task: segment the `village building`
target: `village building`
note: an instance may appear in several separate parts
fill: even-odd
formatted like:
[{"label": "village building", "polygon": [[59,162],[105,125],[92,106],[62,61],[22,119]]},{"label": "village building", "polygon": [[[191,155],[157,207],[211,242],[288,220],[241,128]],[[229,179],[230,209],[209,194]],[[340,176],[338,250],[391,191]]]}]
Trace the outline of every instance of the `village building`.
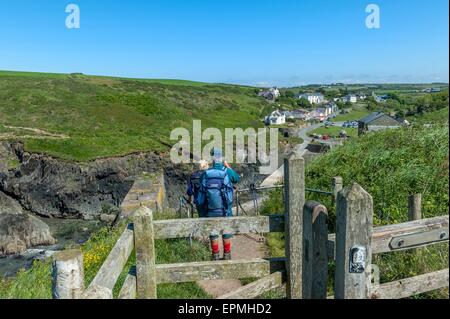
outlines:
[{"label": "village building", "polygon": [[286,120],[287,119],[301,120],[306,121],[310,119],[310,111],[302,109],[298,109],[290,111],[285,111],[284,114],[286,116]]},{"label": "village building", "polygon": [[329,117],[338,112],[338,106],[333,102],[329,102],[323,106],[315,109],[309,113],[309,119],[312,119],[317,120],[322,122],[326,120]]},{"label": "village building", "polygon": [[280,110],[277,110],[273,112],[268,116],[266,117],[264,121],[266,125],[281,125],[286,123],[286,117],[284,113],[279,111]]},{"label": "village building", "polygon": [[384,103],[389,99],[388,95],[381,95],[379,96],[374,93],[376,92],[372,92],[372,96],[376,102],[380,103]]},{"label": "village building", "polygon": [[270,101],[274,101],[281,95],[278,89],[279,88],[274,87],[267,90],[261,90],[258,94],[258,96],[263,97],[268,100]]},{"label": "village building", "polygon": [[308,100],[311,104],[322,104],[325,100],[324,95],[320,93],[306,93],[298,95],[298,99],[306,98],[304,99]]},{"label": "village building", "polygon": [[356,95],[358,100],[365,100],[367,97],[365,93],[357,93]]},{"label": "village building", "polygon": [[427,93],[437,93],[442,91],[442,89],[438,87],[433,87],[435,88],[427,88],[422,90],[422,92]]},{"label": "village building", "polygon": [[358,134],[360,135],[366,133],[364,132],[377,131],[387,129],[397,128],[402,127],[403,123],[391,116],[381,112],[375,112],[358,121]]},{"label": "village building", "polygon": [[344,103],[350,102],[348,103],[357,103],[358,99],[357,95],[353,94],[349,94],[342,98],[342,100]]}]

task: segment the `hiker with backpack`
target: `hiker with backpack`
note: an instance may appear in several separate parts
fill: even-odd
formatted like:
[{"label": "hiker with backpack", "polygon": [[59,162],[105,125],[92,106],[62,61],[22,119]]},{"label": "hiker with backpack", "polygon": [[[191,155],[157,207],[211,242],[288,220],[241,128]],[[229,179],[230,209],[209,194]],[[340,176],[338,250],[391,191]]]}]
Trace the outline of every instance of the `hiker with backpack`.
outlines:
[{"label": "hiker with backpack", "polygon": [[192,174],[189,180],[187,192],[188,198],[188,202],[195,205],[197,212],[200,218],[207,217],[206,212],[203,205],[198,205],[198,197],[200,189],[201,179],[204,173],[209,167],[208,162],[204,160],[200,160],[198,164],[199,166],[197,171]]},{"label": "hiker with backpack", "polygon": [[[204,172],[201,178],[200,189],[198,199],[198,205],[202,206],[206,213],[206,217],[210,218],[225,217],[231,217],[233,214],[232,210],[234,185],[240,181],[240,176],[229,166],[227,162],[223,160],[222,151],[215,147],[211,152],[213,162],[213,166]],[[220,242],[220,230],[213,230],[210,235],[210,239],[212,251],[212,260],[220,260],[219,254],[220,250],[219,246]],[[224,252],[223,258],[226,260],[231,260],[231,247],[233,235],[231,231],[224,229],[222,233]]]}]

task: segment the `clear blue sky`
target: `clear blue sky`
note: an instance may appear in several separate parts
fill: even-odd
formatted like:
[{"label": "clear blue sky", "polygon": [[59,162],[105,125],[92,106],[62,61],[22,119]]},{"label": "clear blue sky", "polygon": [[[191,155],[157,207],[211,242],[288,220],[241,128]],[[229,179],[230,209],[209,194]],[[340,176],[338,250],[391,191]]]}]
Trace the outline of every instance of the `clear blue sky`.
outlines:
[{"label": "clear blue sky", "polygon": [[[126,1],[108,0],[0,0],[0,69],[65,73],[80,72],[88,74],[151,78],[174,78],[213,82],[290,86],[309,83],[351,82],[449,82],[449,31],[448,0],[244,0],[130,0]],[[81,28],[69,30],[65,26],[65,6],[71,3],[79,5],[81,12]],[[366,29],[366,6],[371,3],[377,3],[381,10],[381,29]]]}]

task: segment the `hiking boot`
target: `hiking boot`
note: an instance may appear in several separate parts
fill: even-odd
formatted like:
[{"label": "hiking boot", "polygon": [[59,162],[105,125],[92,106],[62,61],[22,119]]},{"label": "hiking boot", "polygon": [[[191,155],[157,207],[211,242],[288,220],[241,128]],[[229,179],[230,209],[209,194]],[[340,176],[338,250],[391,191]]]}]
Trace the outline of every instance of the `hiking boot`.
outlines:
[{"label": "hiking boot", "polygon": [[220,256],[219,253],[213,253],[212,256],[212,261],[218,261],[220,260]]},{"label": "hiking boot", "polygon": [[222,259],[227,260],[231,260],[232,258],[231,253],[225,253],[224,256],[224,258]]}]

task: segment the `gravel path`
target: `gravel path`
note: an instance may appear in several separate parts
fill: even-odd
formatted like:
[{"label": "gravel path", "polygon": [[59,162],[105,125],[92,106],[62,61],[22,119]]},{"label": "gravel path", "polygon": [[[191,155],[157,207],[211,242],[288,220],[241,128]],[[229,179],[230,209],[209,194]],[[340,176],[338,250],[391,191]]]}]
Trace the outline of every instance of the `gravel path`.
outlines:
[{"label": "gravel path", "polygon": [[[257,241],[262,236],[255,235],[236,235],[233,241],[232,256],[233,260],[260,258],[264,258],[268,256],[268,252],[264,243]],[[216,298],[224,294],[234,291],[242,286],[241,281],[239,280],[229,279],[231,280],[205,280],[197,282],[198,285],[210,295],[214,298]]]}]

